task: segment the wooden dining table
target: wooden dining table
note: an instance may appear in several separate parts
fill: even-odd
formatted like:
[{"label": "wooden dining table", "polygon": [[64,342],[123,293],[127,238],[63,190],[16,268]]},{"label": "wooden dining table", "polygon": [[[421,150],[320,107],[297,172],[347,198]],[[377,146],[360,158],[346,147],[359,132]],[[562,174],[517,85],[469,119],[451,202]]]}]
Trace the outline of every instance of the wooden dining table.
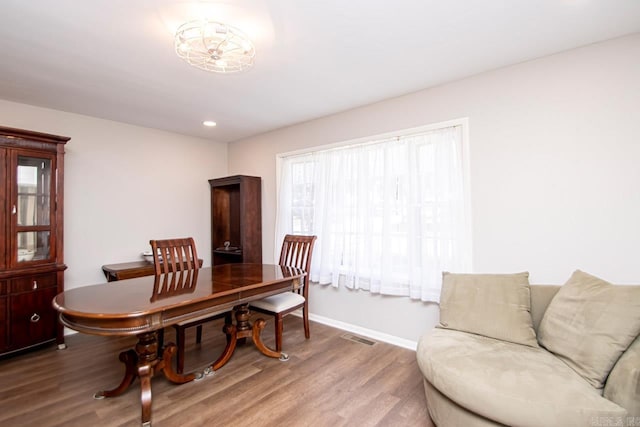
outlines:
[{"label": "wooden dining table", "polygon": [[[133,349],[120,353],[120,360],[125,366],[125,374],[117,388],[97,392],[94,397],[101,398],[118,396],[128,389],[136,378],[140,378],[141,400],[141,422],[143,426],[150,426],[152,404],[151,377],[162,372],[168,380],[178,384],[189,382],[221,367],[230,359],[239,339],[252,338],[257,349],[267,356],[286,360],[288,355],[270,349],[261,341],[261,332],[266,323],[262,318],[250,323],[248,303],[257,299],[296,289],[303,284],[304,271],[296,268],[267,264],[238,264],[221,265],[165,275],[156,275],[70,289],[57,295],[53,301],[53,306],[59,313],[59,320],[63,325],[79,332],[97,335],[118,336],[137,335],[138,341]],[[203,372],[179,374],[172,368],[171,359],[176,350],[175,344],[169,343],[162,349],[158,349],[158,331],[168,326],[207,315],[221,314],[234,311],[235,325],[230,315],[223,329],[227,337],[227,344],[221,355]]]}]

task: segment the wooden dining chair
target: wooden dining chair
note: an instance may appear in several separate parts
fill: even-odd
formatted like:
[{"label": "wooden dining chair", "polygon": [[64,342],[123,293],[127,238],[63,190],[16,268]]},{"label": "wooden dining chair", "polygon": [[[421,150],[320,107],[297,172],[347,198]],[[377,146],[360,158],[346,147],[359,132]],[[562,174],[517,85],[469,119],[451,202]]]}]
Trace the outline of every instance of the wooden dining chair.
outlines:
[{"label": "wooden dining chair", "polygon": [[276,349],[279,353],[282,349],[283,317],[301,307],[303,311],[303,319],[305,335],[306,340],[310,338],[310,333],[308,315],[309,275],[314,245],[317,237],[313,236],[286,235],[283,241],[283,245],[281,251],[279,265],[283,266],[300,268],[306,272],[303,282],[303,287],[297,289],[291,292],[287,292],[267,297],[250,303],[250,308],[255,311],[275,316],[275,327]]},{"label": "wooden dining chair", "polygon": [[[185,275],[193,274],[193,281],[191,287],[195,286],[198,271],[200,266],[195,243],[193,237],[185,238],[154,240],[150,241],[154,258],[154,264],[157,282],[160,275],[166,277],[170,274],[174,276],[181,273]],[[206,315],[193,319],[175,324],[177,353],[176,360],[176,373],[183,373],[185,355],[185,332],[187,328],[196,326],[196,344],[200,344],[202,339],[202,324],[227,315],[230,320],[231,312],[212,315]],[[158,335],[159,352],[164,342],[164,330],[159,330]],[[177,290],[175,284],[170,288],[175,292],[184,292],[184,288]]]},{"label": "wooden dining chair", "polygon": [[150,242],[154,259],[155,274],[157,275],[180,271],[199,270],[199,263],[195,243],[193,237],[186,238],[159,240],[151,240]]}]

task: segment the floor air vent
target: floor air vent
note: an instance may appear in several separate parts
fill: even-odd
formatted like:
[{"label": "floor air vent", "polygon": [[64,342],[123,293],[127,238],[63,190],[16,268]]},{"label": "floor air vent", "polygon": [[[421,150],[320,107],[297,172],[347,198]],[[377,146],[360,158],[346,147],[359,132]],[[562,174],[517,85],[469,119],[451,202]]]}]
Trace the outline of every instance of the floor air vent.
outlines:
[{"label": "floor air vent", "polygon": [[365,338],[351,334],[346,333],[348,334],[345,334],[341,335],[341,338],[355,342],[367,345],[372,346],[377,342],[366,338]]}]

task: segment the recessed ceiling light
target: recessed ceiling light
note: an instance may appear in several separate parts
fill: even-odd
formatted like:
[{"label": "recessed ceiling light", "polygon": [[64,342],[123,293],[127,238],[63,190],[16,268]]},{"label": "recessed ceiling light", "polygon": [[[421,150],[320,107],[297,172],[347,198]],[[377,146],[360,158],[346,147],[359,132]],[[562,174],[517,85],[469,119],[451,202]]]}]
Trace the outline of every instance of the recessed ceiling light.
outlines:
[{"label": "recessed ceiling light", "polygon": [[216,126],[216,122],[214,121],[205,121],[204,120],[203,125],[209,127],[214,127]]}]

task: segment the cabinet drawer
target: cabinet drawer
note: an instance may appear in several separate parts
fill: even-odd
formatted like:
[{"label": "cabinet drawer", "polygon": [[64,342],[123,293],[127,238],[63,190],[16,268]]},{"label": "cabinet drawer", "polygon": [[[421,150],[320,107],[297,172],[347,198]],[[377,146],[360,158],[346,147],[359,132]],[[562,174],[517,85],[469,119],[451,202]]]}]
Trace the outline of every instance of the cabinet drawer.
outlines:
[{"label": "cabinet drawer", "polygon": [[0,297],[0,353],[4,352],[7,347],[7,309],[7,297]]},{"label": "cabinet drawer", "polygon": [[21,348],[51,340],[56,339],[56,327],[57,321],[56,312],[52,306],[52,300],[56,294],[56,288],[47,288],[39,290],[9,297],[10,303],[10,346],[13,348]]},{"label": "cabinet drawer", "polygon": [[50,273],[48,274],[31,275],[13,279],[11,281],[10,293],[15,293],[31,291],[46,288],[56,287],[57,283],[57,273]]}]

